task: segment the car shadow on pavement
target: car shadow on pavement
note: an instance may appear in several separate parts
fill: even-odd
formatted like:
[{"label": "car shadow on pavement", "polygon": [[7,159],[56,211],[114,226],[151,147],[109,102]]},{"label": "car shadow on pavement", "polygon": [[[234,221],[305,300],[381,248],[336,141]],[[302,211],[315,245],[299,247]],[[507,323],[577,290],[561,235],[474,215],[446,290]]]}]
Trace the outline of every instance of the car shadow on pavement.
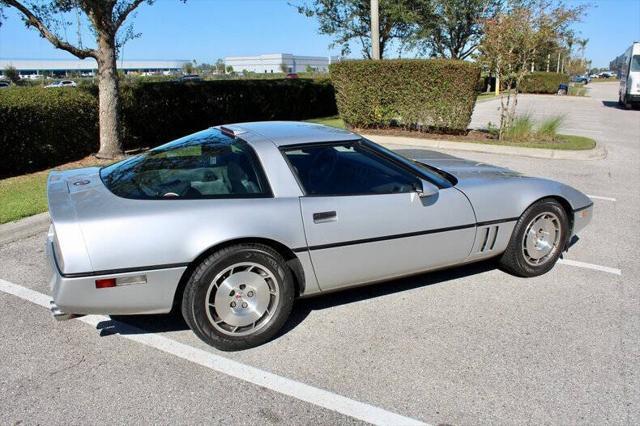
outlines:
[{"label": "car shadow on pavement", "polygon": [[619,109],[623,109],[619,104],[617,101],[609,101],[603,100],[601,101],[603,105],[603,106],[613,108]]},{"label": "car shadow on pavement", "polygon": [[417,288],[444,283],[461,278],[478,274],[496,269],[496,262],[490,260],[457,267],[419,274],[404,278],[381,282],[376,284],[365,285],[329,293],[305,299],[300,299],[296,301],[289,319],[274,339],[281,337],[302,323],[311,312],[380,297],[395,293],[399,293]]},{"label": "car shadow on pavement", "polygon": [[[288,321],[272,340],[275,340],[292,330],[304,321],[311,312],[380,297],[391,294],[442,283],[461,278],[486,272],[496,268],[496,263],[490,260],[459,267],[421,274],[371,285],[367,285],[320,295],[306,299],[297,300]],[[97,326],[101,337],[117,334],[125,335],[161,333],[188,330],[188,326],[185,322],[179,310],[175,310],[168,314],[150,315],[113,315],[110,320],[100,322]]]}]

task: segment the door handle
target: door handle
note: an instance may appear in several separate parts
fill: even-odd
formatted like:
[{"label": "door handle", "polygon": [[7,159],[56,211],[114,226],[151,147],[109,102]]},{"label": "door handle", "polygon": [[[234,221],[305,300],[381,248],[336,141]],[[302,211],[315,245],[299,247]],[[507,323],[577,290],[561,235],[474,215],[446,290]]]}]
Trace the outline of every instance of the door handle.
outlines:
[{"label": "door handle", "polygon": [[314,223],[321,223],[325,222],[336,221],[337,219],[337,215],[336,211],[327,211],[325,212],[318,212],[313,214],[313,219]]}]

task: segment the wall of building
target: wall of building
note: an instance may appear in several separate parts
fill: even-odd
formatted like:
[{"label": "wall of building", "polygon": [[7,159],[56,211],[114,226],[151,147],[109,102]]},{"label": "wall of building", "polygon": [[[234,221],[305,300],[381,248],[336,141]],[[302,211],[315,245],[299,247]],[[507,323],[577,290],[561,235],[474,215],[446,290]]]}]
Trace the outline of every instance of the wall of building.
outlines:
[{"label": "wall of building", "polygon": [[286,54],[264,54],[266,55],[225,57],[225,66],[231,66],[235,72],[241,72],[244,70],[257,73],[278,73],[283,72],[283,65],[286,66],[286,72],[292,73],[305,72],[308,66],[319,72],[327,72],[330,61],[330,57],[305,56]]},{"label": "wall of building", "polygon": [[[67,73],[78,73],[84,75],[94,75],[97,71],[97,64],[94,58],[89,58],[82,60],[47,60],[25,59],[0,59],[0,72],[8,66],[11,66],[17,69],[21,75],[36,75],[44,73],[55,75],[63,75]],[[190,61],[184,60],[126,60],[117,62],[117,66],[120,70],[127,71],[138,71],[142,72],[149,71],[174,71],[181,70],[184,64]]]}]

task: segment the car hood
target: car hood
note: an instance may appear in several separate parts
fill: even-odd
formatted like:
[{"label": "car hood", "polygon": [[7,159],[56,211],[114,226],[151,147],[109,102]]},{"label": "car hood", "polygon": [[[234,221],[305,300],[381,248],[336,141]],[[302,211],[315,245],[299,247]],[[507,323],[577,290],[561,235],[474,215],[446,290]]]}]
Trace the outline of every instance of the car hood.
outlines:
[{"label": "car hood", "polygon": [[460,182],[472,180],[501,180],[509,178],[518,178],[525,177],[521,173],[505,168],[492,165],[485,163],[456,158],[429,158],[425,159],[417,159],[417,161],[442,170],[454,176]]}]

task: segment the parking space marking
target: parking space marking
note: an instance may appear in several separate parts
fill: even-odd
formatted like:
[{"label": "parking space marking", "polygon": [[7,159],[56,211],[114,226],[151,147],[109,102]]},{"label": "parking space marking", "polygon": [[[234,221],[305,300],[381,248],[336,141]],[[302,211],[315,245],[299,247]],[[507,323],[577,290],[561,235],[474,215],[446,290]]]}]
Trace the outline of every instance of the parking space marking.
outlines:
[{"label": "parking space marking", "polygon": [[602,196],[591,195],[587,194],[587,198],[588,197],[592,199],[602,200],[607,201],[616,202],[617,200],[618,199],[614,198]]},{"label": "parking space marking", "polygon": [[[256,368],[149,332],[114,320],[106,316],[100,315],[88,315],[77,319],[94,327],[103,322],[107,321],[131,332],[130,334],[119,334],[119,336],[142,344],[202,366],[214,371],[263,387],[287,396],[367,422],[377,425],[428,425],[424,422],[397,414],[369,404],[361,402],[309,385]],[[0,279],[0,291],[17,297],[48,309],[50,305],[50,296],[10,282]]]},{"label": "parking space marking", "polygon": [[581,128],[580,129],[574,128],[563,128],[562,131],[568,132],[575,133],[579,134],[579,132],[583,132],[596,134],[600,134],[604,133],[600,130],[592,130]]},{"label": "parking space marking", "polygon": [[567,259],[559,259],[558,263],[570,266],[579,267],[589,269],[596,270],[609,273],[616,275],[623,275],[620,269],[603,266],[589,263],[583,262]]}]

